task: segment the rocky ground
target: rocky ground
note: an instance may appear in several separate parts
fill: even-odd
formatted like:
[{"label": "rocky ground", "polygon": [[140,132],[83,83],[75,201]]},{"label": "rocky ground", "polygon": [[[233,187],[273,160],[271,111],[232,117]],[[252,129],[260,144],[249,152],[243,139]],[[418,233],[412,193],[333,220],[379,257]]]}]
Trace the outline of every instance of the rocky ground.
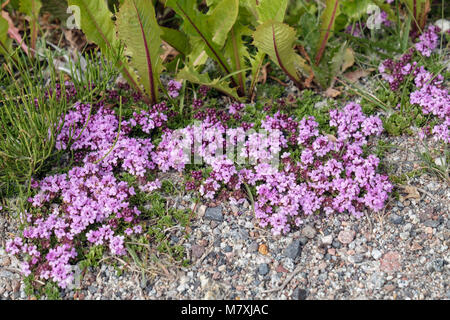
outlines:
[{"label": "rocky ground", "polygon": [[[301,229],[286,236],[274,236],[268,231],[259,228],[251,213],[249,203],[237,208],[226,203],[201,205],[194,208],[197,214],[192,221],[190,238],[186,241],[180,229],[174,229],[170,241],[183,243],[192,262],[190,267],[160,266],[163,272],[155,273],[153,277],[143,277],[139,269],[132,266],[119,275],[111,264],[103,263],[97,268],[90,268],[82,279],[78,290],[63,290],[63,299],[301,299],[450,299],[449,272],[450,221],[449,217],[450,187],[432,174],[423,174],[406,182],[407,189],[398,189],[400,196],[399,200],[392,198],[383,212],[368,214],[360,220],[344,215],[328,217],[308,217]],[[14,226],[8,218],[1,216],[0,224],[0,299],[27,299],[18,269],[19,260],[7,255],[4,250],[5,241],[14,230]],[[408,172],[420,165],[414,152],[415,143],[412,137],[400,137],[388,140],[399,148],[386,153],[385,163],[393,174]],[[187,195],[178,205],[191,206]]]}]

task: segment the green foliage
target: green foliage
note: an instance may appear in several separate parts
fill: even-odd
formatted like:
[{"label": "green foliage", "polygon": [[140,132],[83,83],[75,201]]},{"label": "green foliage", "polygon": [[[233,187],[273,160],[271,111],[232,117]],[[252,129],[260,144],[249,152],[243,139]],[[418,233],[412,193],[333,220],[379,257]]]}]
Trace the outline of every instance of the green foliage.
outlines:
[{"label": "green foliage", "polygon": [[34,55],[34,51],[36,47],[36,43],[39,25],[39,13],[41,9],[42,5],[41,1],[37,0],[20,0],[20,5],[19,10],[27,16],[29,20],[30,29],[31,37],[31,50],[32,48],[31,54]]},{"label": "green foliage", "polygon": [[254,43],[257,48],[269,56],[289,77],[296,85],[297,87],[301,87],[301,73],[307,73],[306,63],[302,57],[295,53],[293,46],[296,39],[294,29],[283,23],[270,20],[258,27],[254,33]]},{"label": "green foliage", "polygon": [[153,6],[148,4],[148,1],[142,0],[126,0],[120,8],[117,18],[116,26],[119,38],[126,46],[127,52],[131,57],[131,64],[140,76],[140,80],[152,104],[156,103],[158,99],[158,88],[159,76],[162,69],[162,62],[160,58],[160,54],[161,36],[162,32],[156,20],[155,12]]},{"label": "green foliage", "polygon": [[[7,78],[13,83],[1,92],[0,115],[0,188],[13,182],[25,186],[32,176],[41,170],[49,159],[55,155],[54,148],[56,137],[61,127],[60,120],[67,109],[66,99],[58,99],[54,93],[46,97],[43,88],[37,84],[36,77],[44,80],[43,67],[39,62],[32,62],[21,56],[17,64],[11,62],[10,67],[21,73],[20,79],[12,79],[8,73],[3,74],[2,78]],[[64,88],[64,80],[58,77],[55,70],[50,68],[51,75],[49,80],[53,88],[57,82]]]},{"label": "green foliage", "polygon": [[315,64],[318,65],[320,61],[325,50],[326,45],[331,35],[334,31],[334,29],[336,18],[339,14],[340,11],[339,0],[326,0],[325,9],[324,9],[320,19],[320,35],[317,47],[315,59]]},{"label": "green foliage", "polygon": [[87,38],[98,46],[103,54],[109,59],[117,61],[117,66],[132,87],[138,92],[143,93],[137,81],[138,77],[135,72],[131,69],[121,51],[121,44],[116,34],[116,29],[112,17],[112,13],[110,12],[106,2],[102,1],[74,0],[68,0],[68,6],[74,5],[80,7],[79,16],[76,15],[77,11],[75,11],[75,18],[77,25],[81,27]]},{"label": "green foliage", "polygon": [[7,20],[0,16],[0,55],[4,55],[10,53],[12,50],[11,44],[11,40],[8,35],[9,24],[8,24]]}]

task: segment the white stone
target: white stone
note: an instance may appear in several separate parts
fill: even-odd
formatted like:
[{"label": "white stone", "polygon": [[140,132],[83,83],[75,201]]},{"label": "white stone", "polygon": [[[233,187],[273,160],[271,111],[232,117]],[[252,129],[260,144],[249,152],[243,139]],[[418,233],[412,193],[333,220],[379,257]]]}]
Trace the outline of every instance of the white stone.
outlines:
[{"label": "white stone", "polygon": [[377,249],[373,249],[371,253],[372,257],[376,260],[377,260],[382,256],[382,252],[381,251]]}]

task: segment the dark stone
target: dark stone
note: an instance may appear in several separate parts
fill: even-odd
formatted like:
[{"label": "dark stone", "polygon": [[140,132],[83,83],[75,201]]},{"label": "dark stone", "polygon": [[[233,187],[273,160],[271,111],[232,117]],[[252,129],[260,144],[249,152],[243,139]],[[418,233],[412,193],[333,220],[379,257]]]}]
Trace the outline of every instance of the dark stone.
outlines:
[{"label": "dark stone", "polygon": [[293,290],[292,298],[295,300],[305,300],[307,297],[307,291],[305,289],[297,288]]},{"label": "dark stone", "polygon": [[332,245],[333,248],[340,249],[341,247],[341,243],[339,241],[335,240],[333,240]]},{"label": "dark stone", "polygon": [[303,236],[302,236],[298,238],[298,242],[299,240],[301,244],[303,246],[305,246],[308,241],[308,238],[307,238]]},{"label": "dark stone", "polygon": [[269,268],[268,264],[264,263],[263,263],[261,264],[260,264],[258,268],[258,272],[259,274],[264,276],[265,275],[269,273]]},{"label": "dark stone", "polygon": [[220,238],[218,238],[214,240],[214,247],[220,247],[221,242],[222,244],[222,239]]},{"label": "dark stone", "polygon": [[220,206],[214,207],[210,207],[206,209],[205,215],[205,219],[221,222],[223,221],[222,206],[218,205]]},{"label": "dark stone", "polygon": [[284,256],[292,259],[293,260],[294,260],[301,255],[302,247],[300,240],[296,239],[298,240],[293,240],[286,248],[283,253]]},{"label": "dark stone", "polygon": [[391,223],[398,225],[402,224],[404,221],[403,217],[396,214],[392,214],[391,213],[390,218]]}]

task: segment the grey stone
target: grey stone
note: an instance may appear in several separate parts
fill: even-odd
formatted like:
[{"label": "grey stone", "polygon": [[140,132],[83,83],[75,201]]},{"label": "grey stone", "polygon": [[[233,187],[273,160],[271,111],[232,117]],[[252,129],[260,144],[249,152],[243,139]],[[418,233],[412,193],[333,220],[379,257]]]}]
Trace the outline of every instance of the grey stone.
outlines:
[{"label": "grey stone", "polygon": [[251,253],[258,251],[258,243],[254,242],[250,243],[250,244],[248,248],[248,251]]},{"label": "grey stone", "polygon": [[307,297],[307,291],[304,289],[298,288],[298,287],[293,291],[292,298],[295,300],[305,300]]},{"label": "grey stone", "polygon": [[314,238],[315,234],[316,234],[316,230],[311,226],[310,225],[306,225],[302,230],[301,234],[305,237],[309,238],[310,239]]},{"label": "grey stone", "polygon": [[232,251],[232,247],[228,245],[224,248],[224,252],[228,252],[227,253]]},{"label": "grey stone", "polygon": [[192,248],[192,256],[193,256],[198,259],[198,258],[202,257],[203,253],[205,252],[205,248],[203,246],[197,245],[193,245]]},{"label": "grey stone", "polygon": [[204,218],[210,220],[221,222],[223,221],[222,206],[218,205],[220,206],[215,207],[211,207],[207,208],[205,214]]},{"label": "grey stone", "polygon": [[448,220],[446,225],[449,230],[450,228],[450,220]]},{"label": "grey stone", "polygon": [[258,266],[258,272],[259,274],[264,276],[265,275],[269,273],[269,268],[268,264],[264,263],[263,263]]},{"label": "grey stone", "polygon": [[354,264],[358,264],[362,262],[364,259],[364,255],[362,254],[354,254],[356,255],[349,256],[348,260],[352,263]]},{"label": "grey stone", "polygon": [[370,282],[372,283],[375,288],[381,288],[384,284],[385,283],[384,274],[382,273],[375,272],[370,278]]},{"label": "grey stone", "polygon": [[97,294],[97,288],[95,286],[91,285],[88,287],[88,290],[93,296],[96,292]]},{"label": "grey stone", "polygon": [[342,245],[341,244],[339,241],[335,240],[333,240],[332,245],[333,248],[340,249]]},{"label": "grey stone", "polygon": [[428,220],[427,220],[423,223],[425,226],[435,228],[439,226],[440,222],[439,220],[434,220],[430,219]]},{"label": "grey stone", "polygon": [[396,214],[392,214],[391,213],[390,218],[391,223],[398,225],[402,224],[404,221],[403,217]]},{"label": "grey stone", "polygon": [[302,247],[300,240],[296,239],[297,240],[293,240],[286,248],[283,252],[283,255],[293,260],[294,260],[301,255]]}]

